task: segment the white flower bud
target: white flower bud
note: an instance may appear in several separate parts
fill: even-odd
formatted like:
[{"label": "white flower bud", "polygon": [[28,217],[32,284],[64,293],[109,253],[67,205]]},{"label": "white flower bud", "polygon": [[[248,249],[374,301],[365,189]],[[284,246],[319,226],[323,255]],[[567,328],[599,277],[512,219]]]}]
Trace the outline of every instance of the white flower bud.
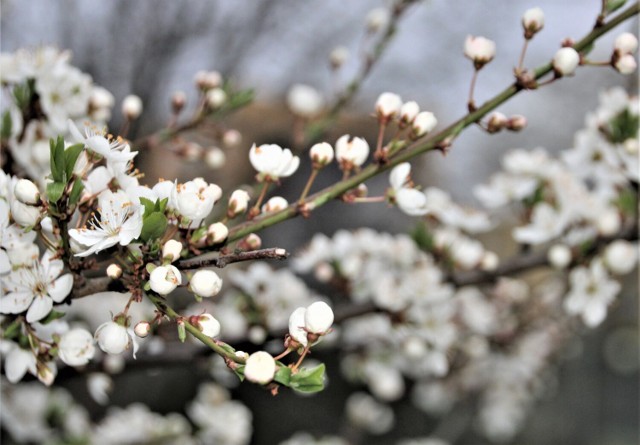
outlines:
[{"label": "white flower bud", "polygon": [[390,15],[389,11],[385,8],[377,8],[372,10],[367,14],[366,19],[366,28],[369,33],[375,33],[388,25],[390,19]]},{"label": "white flower bud", "polygon": [[253,325],[255,326],[251,326],[247,333],[247,337],[252,344],[260,345],[264,343],[267,337],[267,331],[263,327],[258,325]]},{"label": "white flower bud", "polygon": [[227,214],[230,219],[240,214],[244,213],[247,209],[250,198],[249,194],[243,190],[239,189],[234,191],[231,195],[229,199],[228,208]]},{"label": "white flower bud", "polygon": [[39,203],[40,198],[40,194],[38,188],[32,181],[25,179],[19,179],[16,183],[14,189],[14,197],[24,204],[30,205],[34,205]]},{"label": "white flower bud", "polygon": [[559,269],[564,269],[571,263],[572,259],[572,254],[571,250],[568,246],[561,244],[556,244],[549,249],[547,253],[547,258],[549,262],[554,268]]},{"label": "white flower bud", "polygon": [[179,270],[170,264],[166,266],[160,266],[155,268],[150,274],[149,283],[152,290],[161,295],[166,295],[172,292],[183,281]]},{"label": "white flower bud", "polygon": [[259,351],[250,355],[246,362],[244,372],[245,378],[250,381],[264,385],[272,381],[276,371],[276,363],[273,357],[268,353],[264,351]]},{"label": "white flower bud", "polygon": [[165,259],[169,258],[170,262],[174,262],[180,258],[180,255],[183,248],[182,244],[179,241],[171,239],[166,242],[163,246],[162,251],[162,258]]},{"label": "white flower bud", "polygon": [[226,156],[223,150],[218,147],[213,146],[209,148],[206,153],[205,158],[206,163],[211,169],[216,170],[221,168],[225,165],[226,161]]},{"label": "white flower bud", "polygon": [[327,303],[319,301],[314,303],[307,307],[305,314],[305,327],[308,332],[318,334],[322,334],[327,332],[333,323],[334,319],[334,315],[332,309]]},{"label": "white flower bud", "polygon": [[206,313],[194,317],[198,320],[197,321],[196,325],[203,334],[211,338],[216,337],[220,334],[221,328],[219,321],[210,314]]},{"label": "white flower bud", "polygon": [[186,94],[182,91],[177,91],[173,93],[171,100],[171,104],[173,113],[178,114],[183,109],[186,104],[187,99]]},{"label": "white flower bud", "polygon": [[506,128],[512,131],[519,131],[523,129],[527,126],[527,120],[525,116],[519,115],[514,115],[509,118],[507,123]]},{"label": "white flower bud", "polygon": [[92,373],[88,375],[87,384],[88,393],[94,401],[100,405],[107,405],[109,401],[109,394],[113,389],[113,382],[110,376],[104,373]]},{"label": "white flower bud", "polygon": [[544,13],[542,9],[537,7],[526,10],[522,18],[522,24],[524,28],[525,32],[525,38],[529,39],[543,28],[544,24]]},{"label": "white flower bud", "polygon": [[604,253],[604,262],[607,268],[614,274],[621,275],[627,274],[633,270],[637,261],[638,255],[638,248],[629,242],[624,240],[616,240],[607,246]]},{"label": "white flower bud", "polygon": [[640,149],[640,145],[637,138],[628,138],[623,142],[623,146],[626,152],[632,155],[633,155],[637,154]]},{"label": "white flower bud", "polygon": [[118,265],[114,263],[112,263],[107,267],[106,272],[107,276],[112,279],[117,279],[121,277],[123,272],[121,267]]},{"label": "white flower bud", "polygon": [[568,76],[573,74],[580,62],[580,56],[576,50],[570,47],[563,47],[556,52],[552,62],[554,70],[557,76]]},{"label": "white flower bud", "polygon": [[348,167],[349,169],[361,166],[367,159],[369,152],[369,144],[363,139],[358,137],[350,138],[350,135],[344,135],[338,139],[335,145],[335,155],[342,168]]},{"label": "white flower bud", "polygon": [[427,134],[433,130],[437,125],[437,120],[434,114],[427,111],[423,111],[418,114],[413,121],[412,126],[412,132],[415,137],[421,137]]},{"label": "white flower bud", "polygon": [[314,167],[319,168],[323,167],[333,161],[334,155],[334,151],[332,147],[329,143],[321,142],[322,143],[317,143],[312,146],[309,153],[312,161],[314,165]]},{"label": "white flower bud", "polygon": [[194,77],[194,80],[198,88],[205,90],[216,88],[222,85],[223,79],[221,74],[217,71],[206,71],[202,70],[198,71]]},{"label": "white flower bud", "polygon": [[189,290],[199,296],[207,298],[217,295],[221,290],[223,282],[221,278],[213,271],[204,269],[205,270],[198,270],[191,278],[189,285]]},{"label": "white flower bud", "polygon": [[95,353],[95,349],[92,334],[84,329],[73,329],[62,334],[58,346],[58,356],[63,362],[70,366],[82,366],[87,364],[93,357]]},{"label": "white flower bud", "polygon": [[296,84],[291,87],[287,95],[287,105],[293,114],[306,118],[310,118],[314,117],[320,113],[324,106],[324,99],[320,93],[314,88],[310,86],[301,84]]},{"label": "white flower bud", "polygon": [[256,234],[255,233],[251,233],[243,240],[246,245],[249,249],[250,250],[258,250],[262,246],[262,242],[260,237]]},{"label": "white flower bud", "polygon": [[499,264],[499,256],[494,252],[486,251],[483,256],[480,264],[480,268],[485,271],[495,271]]},{"label": "white flower bud", "polygon": [[206,101],[208,106],[213,109],[216,109],[222,106],[226,102],[227,98],[227,94],[220,88],[213,88],[208,90],[206,94]]},{"label": "white flower bud", "polygon": [[141,115],[143,108],[143,104],[141,98],[135,95],[128,95],[123,99],[122,106],[122,112],[126,119],[133,120],[137,118]]},{"label": "white flower bud", "polygon": [[399,115],[403,104],[402,100],[399,95],[389,92],[385,92],[380,95],[377,100],[375,108],[378,117],[380,121],[384,123],[388,122],[394,118],[395,116]]},{"label": "white flower bud", "polygon": [[210,224],[207,230],[207,235],[211,243],[216,244],[223,242],[227,238],[229,231],[226,225],[220,222]]},{"label": "white flower bud", "polygon": [[473,61],[476,69],[482,68],[485,64],[490,62],[495,57],[496,51],[496,47],[495,42],[492,41],[483,37],[467,36],[464,46],[464,55]]},{"label": "white flower bud", "polygon": [[234,147],[240,144],[242,140],[242,136],[240,132],[234,129],[232,129],[224,132],[223,136],[222,141],[226,146],[230,147]]},{"label": "white flower bud", "polygon": [[99,326],[95,334],[95,338],[97,339],[100,349],[109,354],[120,354],[130,347],[131,343],[131,339],[125,327],[113,321],[108,321]]},{"label": "white flower bud", "polygon": [[145,321],[141,321],[136,324],[134,328],[134,332],[138,337],[143,338],[147,337],[148,335],[151,331],[151,325],[149,322]]},{"label": "white flower bud", "polygon": [[350,54],[348,49],[343,46],[338,46],[333,49],[330,54],[329,58],[332,69],[337,69],[341,67],[348,59]]},{"label": "white flower bud", "polygon": [[307,335],[305,328],[305,318],[306,308],[300,307],[292,312],[289,319],[289,333],[292,338],[304,346],[306,346],[308,342]]},{"label": "white flower bud", "polygon": [[202,146],[200,144],[193,142],[186,142],[182,147],[182,153],[184,157],[187,161],[191,161],[191,162],[200,160],[202,156],[203,150]]},{"label": "white flower bud", "polygon": [[271,198],[263,205],[261,209],[262,213],[276,212],[284,209],[288,206],[288,202],[284,197],[276,196]]},{"label": "white flower bud", "polygon": [[622,74],[627,75],[635,72],[637,67],[637,63],[634,57],[630,54],[626,54],[621,57],[616,61],[614,65],[616,70]]},{"label": "white flower bud", "polygon": [[414,101],[410,101],[403,104],[400,110],[400,121],[405,124],[411,124],[420,111],[419,105]]},{"label": "white flower bud", "polygon": [[505,128],[508,124],[508,119],[503,113],[497,112],[493,112],[489,117],[487,125],[487,131],[490,133],[495,133],[500,131]]},{"label": "white flower bud", "polygon": [[638,47],[638,39],[633,33],[626,32],[616,37],[614,44],[614,49],[618,54],[622,55],[634,53]]},{"label": "white flower bud", "polygon": [[10,203],[11,215],[14,221],[20,226],[25,227],[35,226],[40,218],[40,208],[33,206],[24,204],[16,199],[15,199]]},{"label": "white flower bud", "polygon": [[609,209],[599,214],[596,224],[599,233],[604,236],[611,236],[615,234],[620,230],[621,224],[621,219],[620,215],[617,210],[613,209]]}]

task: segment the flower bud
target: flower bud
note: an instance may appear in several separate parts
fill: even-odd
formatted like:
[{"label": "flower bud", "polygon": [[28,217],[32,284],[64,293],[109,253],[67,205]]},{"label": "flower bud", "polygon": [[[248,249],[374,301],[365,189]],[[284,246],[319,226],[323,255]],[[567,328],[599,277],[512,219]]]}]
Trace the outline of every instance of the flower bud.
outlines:
[{"label": "flower bud", "polygon": [[571,250],[568,246],[561,244],[556,244],[549,249],[547,253],[547,258],[549,262],[554,268],[559,269],[564,269],[571,263],[572,259],[572,254]]},{"label": "flower bud", "polygon": [[305,327],[308,332],[316,334],[323,334],[327,332],[333,323],[334,319],[334,315],[332,309],[327,303],[319,301],[314,303],[307,307],[305,314]]},{"label": "flower bud", "polygon": [[487,131],[490,133],[495,133],[500,131],[505,128],[508,124],[508,118],[503,114],[499,112],[493,112],[489,117],[487,125]]},{"label": "flower bud", "polygon": [[499,256],[494,252],[486,251],[483,256],[480,264],[480,268],[484,271],[492,272],[496,270],[499,264]]},{"label": "flower bud", "polygon": [[248,249],[246,250],[258,250],[262,246],[262,242],[260,237],[256,234],[255,233],[251,233],[243,240],[245,245]]},{"label": "flower bud", "polygon": [[207,71],[201,70],[196,73],[194,80],[198,88],[203,90],[207,90],[218,87],[222,85],[223,79],[221,74],[217,71]]},{"label": "flower bud", "polygon": [[637,66],[637,62],[636,62],[634,57],[630,54],[626,54],[619,58],[617,60],[614,65],[615,69],[623,75],[627,75],[632,73],[636,71]]},{"label": "flower bud", "polygon": [[637,247],[625,240],[616,240],[607,246],[604,253],[604,260],[605,264],[610,271],[615,274],[620,275],[626,274],[630,272],[634,269],[638,256]]},{"label": "flower bud", "polygon": [[122,106],[122,112],[126,119],[131,121],[137,119],[141,115],[143,108],[143,104],[141,98],[135,95],[128,95],[123,99]]},{"label": "flower bud", "polygon": [[288,206],[288,202],[284,197],[276,196],[269,199],[262,207],[261,211],[264,213],[276,212],[282,210]]},{"label": "flower bud", "polygon": [[258,345],[264,344],[268,334],[264,327],[259,325],[251,326],[247,333],[247,337],[251,343]]},{"label": "flower bud", "polygon": [[217,244],[223,242],[227,238],[229,231],[226,225],[220,222],[210,224],[207,230],[207,236],[209,240],[212,244]]},{"label": "flower bud", "polygon": [[231,195],[229,199],[227,214],[228,218],[232,218],[240,214],[244,213],[247,209],[250,198],[249,194],[243,190],[239,189],[234,191]]},{"label": "flower bud", "polygon": [[227,99],[227,95],[223,89],[219,88],[213,88],[208,90],[205,97],[208,106],[213,109],[217,109],[221,107],[225,103]]},{"label": "flower bud", "polygon": [[412,124],[412,134],[415,138],[419,138],[427,134],[433,130],[437,125],[437,120],[434,114],[428,111],[424,111],[417,114]]},{"label": "flower bud", "polygon": [[220,291],[222,287],[223,281],[214,271],[205,269],[199,270],[191,277],[189,284],[189,290],[199,296],[207,298],[217,295]]},{"label": "flower bud", "polygon": [[200,160],[202,156],[203,150],[202,146],[200,144],[193,142],[185,142],[181,148],[181,152],[185,159],[191,162]]},{"label": "flower bud", "polygon": [[171,100],[171,104],[172,110],[174,114],[179,114],[182,110],[186,104],[187,99],[186,94],[182,91],[177,91],[173,93]]},{"label": "flower bud", "polygon": [[250,355],[246,361],[244,372],[246,379],[252,382],[262,384],[267,384],[273,380],[276,370],[276,363],[273,357],[268,353],[264,351],[259,351]]},{"label": "flower bud", "polygon": [[147,337],[148,335],[151,331],[151,325],[149,322],[145,321],[141,321],[136,324],[134,328],[134,332],[138,337],[143,338]]},{"label": "flower bud", "polygon": [[621,219],[620,215],[617,210],[613,209],[609,209],[605,211],[600,213],[597,219],[596,224],[599,234],[606,236],[611,236],[616,234],[620,230],[621,224]]},{"label": "flower bud", "polygon": [[99,326],[95,334],[95,338],[97,339],[100,349],[109,354],[120,354],[130,347],[131,343],[131,339],[125,327],[113,321],[108,321]]},{"label": "flower bud", "polygon": [[520,131],[526,127],[527,125],[527,120],[525,116],[519,115],[514,115],[509,118],[507,124],[506,123],[506,128],[511,131]]},{"label": "flower bud", "polygon": [[580,56],[576,50],[570,47],[563,47],[556,52],[552,62],[555,73],[559,77],[572,75],[580,62]]},{"label": "flower bud", "polygon": [[542,9],[538,7],[526,10],[522,18],[522,23],[524,30],[526,39],[530,39],[538,32],[543,28],[544,24],[544,13]]},{"label": "flower bud", "polygon": [[41,216],[39,207],[24,204],[15,198],[10,204],[11,214],[14,221],[19,225],[23,227],[31,227],[36,225]]},{"label": "flower bud", "polygon": [[476,71],[480,69],[486,64],[490,62],[495,57],[496,49],[495,42],[492,41],[483,37],[467,36],[464,47],[464,55],[473,61]]},{"label": "flower bud", "polygon": [[229,130],[225,131],[222,138],[222,142],[228,147],[234,147],[240,144],[242,140],[242,136],[240,132],[234,129]]},{"label": "flower bud", "polygon": [[334,151],[332,147],[329,143],[324,142],[320,143],[317,143],[312,146],[309,153],[314,166],[314,168],[321,168],[333,161],[334,155]]},{"label": "flower bud", "polygon": [[179,241],[171,239],[166,242],[163,246],[162,251],[162,258],[167,259],[171,262],[174,262],[180,258],[180,255],[183,248],[182,244]]},{"label": "flower bud", "polygon": [[117,279],[121,277],[123,272],[121,267],[118,265],[114,263],[112,263],[107,267],[106,272],[107,276],[112,279]]},{"label": "flower bud", "polygon": [[350,138],[350,135],[344,135],[338,139],[335,145],[335,152],[336,158],[340,164],[341,168],[351,170],[352,168],[361,166],[367,159],[369,152],[369,144],[363,139],[358,137]]},{"label": "flower bud", "polygon": [[342,46],[338,46],[332,50],[329,57],[331,68],[335,70],[339,68],[348,60],[349,56],[349,51],[346,47]]},{"label": "flower bud", "polygon": [[192,317],[193,321],[192,322],[203,334],[211,338],[216,337],[220,334],[221,328],[219,321],[210,314],[206,313],[196,316]]},{"label": "flower bud", "polygon": [[305,347],[308,344],[307,333],[305,329],[305,315],[307,308],[299,307],[292,312],[289,319],[289,335],[296,341]]},{"label": "flower bud", "polygon": [[37,186],[31,181],[27,179],[19,179],[16,183],[14,189],[14,195],[18,200],[24,204],[30,205],[34,205],[39,203],[40,199],[40,194]]},{"label": "flower bud", "polygon": [[381,123],[387,123],[400,113],[401,108],[403,104],[399,95],[393,93],[385,92],[378,97],[375,108],[378,118]]},{"label": "flower bud", "polygon": [[287,95],[287,105],[293,114],[301,117],[308,118],[314,117],[320,113],[324,106],[324,99],[320,93],[314,88],[310,86],[301,84],[296,84],[291,87]]},{"label": "flower bud", "polygon": [[419,105],[414,101],[410,101],[403,104],[400,110],[400,121],[401,125],[411,124],[420,111]]},{"label": "flower bud", "polygon": [[62,334],[58,346],[58,357],[66,364],[70,366],[82,366],[87,364],[93,357],[95,353],[95,349],[92,334],[84,329],[73,329]]},{"label": "flower bud", "polygon": [[626,32],[616,37],[614,44],[614,49],[618,54],[622,55],[634,53],[638,47],[638,39],[633,33]]},{"label": "flower bud", "polygon": [[626,152],[632,155],[636,155],[640,149],[640,145],[637,138],[627,138],[623,143],[623,147]]},{"label": "flower bud", "polygon": [[205,161],[208,167],[214,170],[220,169],[225,165],[226,161],[226,156],[223,150],[218,147],[210,147],[207,151],[205,155]]},{"label": "flower bud", "polygon": [[157,267],[150,273],[149,282],[151,289],[155,292],[161,295],[166,295],[172,292],[183,281],[179,270],[170,264],[166,266],[161,266]]},{"label": "flower bud", "polygon": [[368,13],[366,17],[366,26],[367,32],[371,33],[375,33],[388,25],[390,19],[390,15],[389,11],[385,8],[375,8]]}]

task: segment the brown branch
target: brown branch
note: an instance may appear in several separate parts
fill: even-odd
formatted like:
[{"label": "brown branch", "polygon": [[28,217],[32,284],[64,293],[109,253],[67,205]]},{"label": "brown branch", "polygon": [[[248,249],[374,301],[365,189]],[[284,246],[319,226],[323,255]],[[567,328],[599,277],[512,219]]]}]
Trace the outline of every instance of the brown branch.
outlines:
[{"label": "brown branch", "polygon": [[71,298],[76,299],[82,298],[96,293],[103,292],[108,290],[109,284],[113,282],[112,278],[106,277],[97,277],[93,278],[85,279],[83,285],[79,287],[74,289]]},{"label": "brown branch", "polygon": [[193,269],[202,267],[213,266],[219,268],[223,268],[229,264],[237,262],[265,259],[273,259],[284,260],[291,254],[282,248],[270,248],[243,252],[238,252],[220,256],[213,258],[196,258],[183,260],[177,263],[177,268],[183,270]]}]

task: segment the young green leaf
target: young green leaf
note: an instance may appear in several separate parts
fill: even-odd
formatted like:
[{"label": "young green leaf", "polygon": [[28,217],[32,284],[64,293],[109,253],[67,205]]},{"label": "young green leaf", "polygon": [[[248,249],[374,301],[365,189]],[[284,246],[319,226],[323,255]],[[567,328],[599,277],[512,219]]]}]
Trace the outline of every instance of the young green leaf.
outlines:
[{"label": "young green leaf", "polygon": [[2,119],[2,124],[0,132],[0,137],[3,139],[7,139],[11,136],[12,130],[12,122],[10,114],[8,110],[3,114]]},{"label": "young green leaf", "polygon": [[47,183],[46,191],[49,202],[55,203],[60,200],[64,192],[65,184],[61,182],[53,182],[48,184]]},{"label": "young green leaf", "polygon": [[71,205],[75,205],[79,200],[82,192],[84,188],[84,185],[81,179],[76,179],[73,184],[69,197],[69,204]]},{"label": "young green leaf", "polygon": [[75,144],[64,150],[64,156],[65,170],[67,178],[71,178],[72,177],[75,164],[84,147],[84,144]]},{"label": "young green leaf", "polygon": [[47,324],[53,321],[61,318],[65,316],[65,313],[54,310],[52,310],[45,318],[39,321],[39,323],[43,324]]},{"label": "young green leaf", "polygon": [[166,216],[163,214],[158,212],[154,212],[144,218],[143,225],[140,237],[145,242],[153,239],[160,238],[165,232],[168,222]]},{"label": "young green leaf", "polygon": [[291,374],[290,387],[297,391],[305,393],[313,393],[321,391],[324,389],[324,381],[325,365],[321,363],[319,366],[310,369],[302,368],[295,374]]}]

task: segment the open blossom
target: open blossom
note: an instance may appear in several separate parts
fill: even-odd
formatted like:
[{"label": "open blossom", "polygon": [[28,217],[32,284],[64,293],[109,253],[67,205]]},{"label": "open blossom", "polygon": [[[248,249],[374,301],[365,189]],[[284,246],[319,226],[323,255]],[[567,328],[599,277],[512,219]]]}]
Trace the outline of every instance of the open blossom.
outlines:
[{"label": "open blossom", "polygon": [[142,214],[138,206],[133,205],[127,194],[121,190],[115,193],[105,189],[98,197],[98,205],[100,217],[91,221],[88,228],[74,229],[69,230],[69,236],[75,241],[89,248],[83,252],[79,252],[76,256],[87,256],[118,244],[125,246],[140,236],[143,220]]},{"label": "open blossom", "polygon": [[63,260],[52,260],[53,252],[47,251],[39,262],[35,262],[31,267],[21,268],[10,273],[8,277],[2,279],[9,292],[0,299],[0,313],[7,314],[19,314],[27,310],[26,319],[29,323],[38,321],[46,317],[50,312],[54,303],[61,303],[71,291],[73,284],[73,278],[71,274],[66,274],[59,276],[64,266]]},{"label": "open blossom", "polygon": [[250,150],[249,158],[252,165],[265,179],[276,180],[281,177],[286,177],[290,176],[297,170],[300,161],[298,157],[293,155],[291,151],[287,148],[284,149],[278,145],[274,144],[264,144],[257,147],[254,143]]},{"label": "open blossom", "polygon": [[36,358],[32,352],[15,346],[7,354],[4,359],[4,363],[5,375],[10,383],[16,383],[23,378],[27,371],[34,375],[37,375],[36,364]]},{"label": "open blossom", "polygon": [[194,180],[181,184],[176,183],[171,192],[171,202],[176,211],[182,216],[190,220],[192,224],[197,226],[200,222],[210,214],[216,201],[219,200],[222,194],[222,190],[216,184],[209,184],[201,178],[195,178]]},{"label": "open blossom", "polygon": [[93,357],[95,352],[95,348],[93,342],[93,336],[87,331],[83,329],[73,329],[63,334],[62,335],[58,344],[59,352],[59,358],[65,363],[70,366],[82,366],[87,364]]},{"label": "open blossom", "polygon": [[427,198],[424,193],[411,187],[408,183],[410,182],[410,174],[411,168],[410,164],[405,162],[398,165],[392,169],[389,180],[393,191],[395,202],[400,210],[411,216],[420,216],[424,215],[428,212],[427,205]]},{"label": "open blossom", "polygon": [[137,152],[131,152],[128,144],[120,137],[113,139],[105,137],[105,131],[88,125],[85,126],[85,135],[83,136],[72,120],[68,120],[68,124],[70,133],[75,143],[82,143],[90,150],[103,157],[109,162],[126,163],[132,160],[137,154]]},{"label": "open blossom", "polygon": [[335,145],[335,152],[336,158],[343,168],[349,167],[349,169],[356,167],[360,167],[367,159],[369,152],[369,145],[364,139],[357,137],[351,138],[350,135],[344,135],[338,139]]}]

